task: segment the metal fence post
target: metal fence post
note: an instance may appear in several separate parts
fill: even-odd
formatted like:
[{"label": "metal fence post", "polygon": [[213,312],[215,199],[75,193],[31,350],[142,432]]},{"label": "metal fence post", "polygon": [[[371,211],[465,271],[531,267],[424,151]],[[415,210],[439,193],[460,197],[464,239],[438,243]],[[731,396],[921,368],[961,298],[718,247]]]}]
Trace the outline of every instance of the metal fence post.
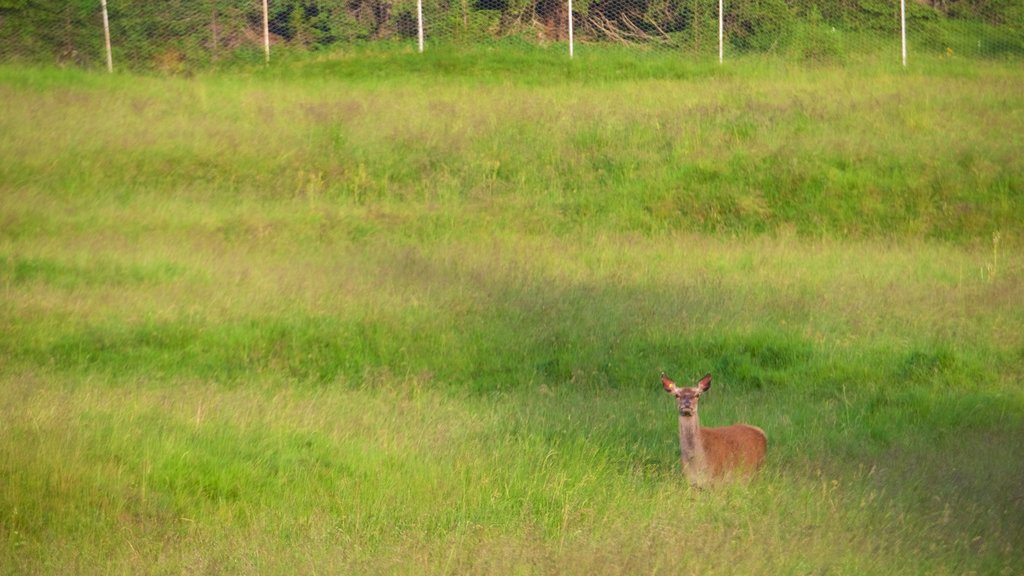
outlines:
[{"label": "metal fence post", "polygon": [[263,29],[263,35],[265,58],[265,63],[269,65],[270,57],[269,24],[269,15],[268,0],[263,0],[262,3]]},{"label": "metal fence post", "polygon": [[905,0],[900,0],[900,10],[901,32],[902,63],[905,68],[907,63],[906,25],[905,18]]},{"label": "metal fence post", "polygon": [[569,54],[571,60],[574,55],[573,21],[573,9],[572,0],[568,0],[568,25],[569,47]]},{"label": "metal fence post", "polygon": [[112,73],[113,69],[112,58],[111,41],[107,5],[106,0],[101,0],[102,18],[104,30],[104,34],[106,55],[106,63],[108,72]]},{"label": "metal fence post", "polygon": [[722,64],[724,55],[724,11],[723,0],[718,0],[718,33],[719,63]]},{"label": "metal fence post", "polygon": [[424,36],[423,21],[422,0],[417,0],[417,25],[418,45],[418,49],[421,54],[424,50]]}]

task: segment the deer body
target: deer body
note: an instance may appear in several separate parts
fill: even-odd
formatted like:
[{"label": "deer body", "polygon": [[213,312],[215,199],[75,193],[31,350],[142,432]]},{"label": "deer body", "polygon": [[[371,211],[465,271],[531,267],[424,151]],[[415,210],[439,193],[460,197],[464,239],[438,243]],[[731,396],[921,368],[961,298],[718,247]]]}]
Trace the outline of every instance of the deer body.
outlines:
[{"label": "deer body", "polygon": [[708,428],[700,426],[697,411],[697,398],[710,387],[711,375],[706,375],[695,388],[681,388],[662,374],[663,388],[677,398],[679,413],[680,452],[683,474],[691,484],[700,485],[710,480],[725,477],[734,474],[751,474],[762,464],[766,450],[767,440],[765,433],[758,427],[746,424],[736,424],[722,427]]}]

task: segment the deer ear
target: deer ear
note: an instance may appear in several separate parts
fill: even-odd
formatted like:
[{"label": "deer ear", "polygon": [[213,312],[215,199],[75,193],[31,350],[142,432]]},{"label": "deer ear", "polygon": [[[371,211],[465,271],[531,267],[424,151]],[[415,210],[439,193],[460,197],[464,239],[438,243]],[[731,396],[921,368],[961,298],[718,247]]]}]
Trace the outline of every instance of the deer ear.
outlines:
[{"label": "deer ear", "polygon": [[665,391],[670,393],[674,393],[677,387],[675,383],[670,379],[667,376],[663,371],[661,374],[661,380],[663,387]]},{"label": "deer ear", "polygon": [[712,378],[711,373],[707,374],[699,381],[697,386],[702,393],[707,391],[711,386]]}]

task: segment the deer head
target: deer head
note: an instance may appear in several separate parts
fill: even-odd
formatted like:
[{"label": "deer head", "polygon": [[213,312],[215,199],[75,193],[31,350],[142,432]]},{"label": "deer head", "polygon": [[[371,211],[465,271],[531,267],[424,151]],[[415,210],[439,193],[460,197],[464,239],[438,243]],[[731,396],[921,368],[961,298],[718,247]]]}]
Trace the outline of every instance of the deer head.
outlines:
[{"label": "deer head", "polygon": [[705,392],[710,388],[712,379],[711,374],[707,374],[693,387],[679,387],[662,372],[661,377],[661,381],[665,390],[676,398],[680,417],[686,418],[695,417],[697,413],[698,401],[701,394]]}]

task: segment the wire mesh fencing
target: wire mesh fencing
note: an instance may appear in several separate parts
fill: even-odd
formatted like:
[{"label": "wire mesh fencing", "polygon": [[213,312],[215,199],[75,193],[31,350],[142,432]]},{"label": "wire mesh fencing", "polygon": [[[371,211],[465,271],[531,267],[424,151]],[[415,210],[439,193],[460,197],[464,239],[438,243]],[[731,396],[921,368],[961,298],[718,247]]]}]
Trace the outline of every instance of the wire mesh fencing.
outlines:
[{"label": "wire mesh fencing", "polygon": [[823,61],[865,54],[904,59],[907,51],[948,56],[1014,58],[1024,57],[1024,3],[1019,0],[159,0],[0,0],[0,62],[56,63],[66,65],[178,71],[240,61],[268,60],[272,51],[344,50],[364,45],[395,47],[413,52],[448,46],[458,47],[530,45],[565,51],[567,56],[612,48],[645,53],[677,54],[679,58],[735,58],[750,54],[769,54],[798,60]]}]

